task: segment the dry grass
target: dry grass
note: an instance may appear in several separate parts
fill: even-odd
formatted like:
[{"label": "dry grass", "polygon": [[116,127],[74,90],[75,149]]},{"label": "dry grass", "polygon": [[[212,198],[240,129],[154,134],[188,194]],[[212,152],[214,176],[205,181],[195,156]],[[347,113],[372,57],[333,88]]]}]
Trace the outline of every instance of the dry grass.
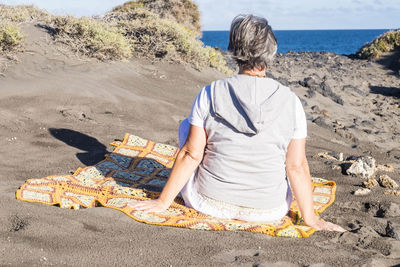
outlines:
[{"label": "dry grass", "polygon": [[56,16],[51,19],[47,26],[51,31],[56,41],[63,43],[71,47],[75,51],[87,56],[96,58],[100,60],[110,60],[128,58],[132,55],[129,42],[122,34],[120,30],[103,22],[99,22],[89,18],[77,18],[70,16],[60,17],[62,16]]},{"label": "dry grass", "polygon": [[4,20],[0,20],[0,76],[4,75],[2,72],[6,70],[10,62],[17,60],[16,54],[22,47],[23,36],[19,27],[16,23]]},{"label": "dry grass", "polygon": [[111,12],[118,13],[129,13],[133,10],[138,8],[142,8],[147,10],[155,14],[157,14],[160,18],[169,20],[174,21],[184,26],[191,31],[195,32],[196,36],[200,36],[201,32],[200,17],[200,13],[197,5],[193,1],[189,0],[138,0],[136,1],[130,1],[120,6],[115,7]]},{"label": "dry grass", "polygon": [[[164,61],[183,64],[188,64],[199,70],[205,67],[212,67],[229,75],[233,72],[227,67],[225,59],[220,52],[210,47],[204,47],[203,43],[197,39],[200,33],[200,26],[199,22],[200,16],[197,5],[190,0],[140,0],[128,2],[115,8],[100,19],[90,18],[78,18],[71,16],[55,16],[31,6],[8,6],[0,5],[0,21],[7,21],[11,23],[38,22],[50,32],[56,41],[67,45],[74,51],[86,56],[96,58],[100,60],[115,60],[129,58],[133,55],[137,57],[143,57],[155,61]],[[7,28],[8,35],[0,38],[0,44],[8,49],[20,45],[22,38],[19,29],[15,27]]]},{"label": "dry grass", "polygon": [[23,36],[19,27],[16,23],[5,21],[0,21],[0,53],[5,54],[9,52],[17,50],[21,45],[23,38]]},{"label": "dry grass", "polygon": [[153,60],[165,61],[177,63],[188,63],[195,68],[200,70],[205,67],[212,67],[229,75],[233,72],[227,67],[225,59],[220,52],[210,47],[204,47],[203,43],[197,39],[197,32],[191,30],[179,23],[169,19],[161,18],[158,14],[154,13],[143,7],[143,4],[139,2],[128,2],[128,4],[116,8],[105,15],[104,20],[115,25],[122,30],[125,37],[131,41],[132,50],[136,56],[144,57]]},{"label": "dry grass", "polygon": [[399,47],[400,47],[400,28],[399,30],[391,31],[385,33],[381,35],[371,42],[363,46],[357,53],[358,57],[363,59],[378,58],[382,53],[391,51]]},{"label": "dry grass", "polygon": [[12,6],[0,5],[0,20],[7,20],[13,22],[35,22],[44,21],[51,17],[51,15],[47,12],[43,10],[41,10],[37,8],[32,5],[24,5]]}]

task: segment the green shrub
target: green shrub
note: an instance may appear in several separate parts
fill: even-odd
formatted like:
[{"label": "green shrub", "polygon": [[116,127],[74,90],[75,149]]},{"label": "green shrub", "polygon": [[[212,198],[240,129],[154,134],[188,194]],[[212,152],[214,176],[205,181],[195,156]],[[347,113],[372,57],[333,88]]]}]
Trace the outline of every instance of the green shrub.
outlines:
[{"label": "green shrub", "polygon": [[20,29],[15,23],[3,21],[0,21],[0,52],[6,52],[14,50],[19,47],[23,39]]},{"label": "green shrub", "polygon": [[12,6],[0,5],[0,20],[8,20],[14,22],[25,22],[40,21],[44,21],[50,17],[52,16],[47,12],[37,8],[32,5],[24,5]]},{"label": "green shrub", "polygon": [[208,46],[206,46],[205,49],[207,50],[208,54],[209,62],[211,67],[215,68],[227,74],[233,74],[233,70],[228,67],[227,64],[227,63],[224,57],[220,52],[213,48]]},{"label": "green shrub", "polygon": [[400,28],[399,30],[387,32],[377,37],[376,39],[360,48],[356,55],[360,58],[365,59],[376,58],[380,56],[383,52],[388,52],[400,47]]},{"label": "green shrub", "polygon": [[70,46],[74,50],[79,52],[87,56],[96,58],[100,60],[108,60],[128,58],[131,57],[131,48],[128,40],[121,34],[120,30],[103,22],[99,22],[88,18],[77,18],[70,16],[63,17],[58,16],[51,19],[48,26],[51,28],[55,39]]}]

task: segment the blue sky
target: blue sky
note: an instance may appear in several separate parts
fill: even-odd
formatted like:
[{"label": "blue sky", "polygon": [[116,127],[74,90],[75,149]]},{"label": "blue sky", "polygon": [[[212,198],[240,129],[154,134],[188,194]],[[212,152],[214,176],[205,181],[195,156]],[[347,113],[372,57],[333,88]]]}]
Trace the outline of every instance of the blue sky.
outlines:
[{"label": "blue sky", "polygon": [[[240,1],[228,0],[194,0],[199,6],[202,17],[203,30],[228,30],[231,21],[234,16],[241,13],[250,13],[262,16],[267,18],[274,29],[282,30],[285,29],[393,29],[400,28],[400,0],[280,0],[244,0]],[[109,10],[114,6],[126,2],[118,0],[0,0],[0,4],[6,4],[10,5],[19,4],[34,4],[40,8],[44,8],[53,13],[60,14],[72,14],[78,16],[100,15]]]}]

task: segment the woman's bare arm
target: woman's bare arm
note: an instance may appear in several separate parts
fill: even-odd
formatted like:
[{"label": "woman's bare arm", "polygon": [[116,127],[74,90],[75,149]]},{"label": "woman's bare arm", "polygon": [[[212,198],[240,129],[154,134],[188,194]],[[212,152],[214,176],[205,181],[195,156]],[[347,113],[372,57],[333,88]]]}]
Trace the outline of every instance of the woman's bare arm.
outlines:
[{"label": "woman's bare arm", "polygon": [[305,153],[305,139],[292,139],[288,147],[286,159],[286,168],[290,183],[292,189],[305,223],[310,226],[318,230],[322,230],[337,231],[342,232],[346,230],[341,227],[317,217],[314,211],[314,207],[312,197],[312,183],[308,164]]},{"label": "woman's bare arm", "polygon": [[188,136],[185,144],[179,152],[176,159],[169,178],[158,199],[143,201],[135,201],[128,204],[131,207],[137,210],[141,210],[149,212],[160,212],[166,210],[171,204],[175,198],[187,182],[202,160],[206,143],[206,134],[204,129],[196,126],[190,125]]}]

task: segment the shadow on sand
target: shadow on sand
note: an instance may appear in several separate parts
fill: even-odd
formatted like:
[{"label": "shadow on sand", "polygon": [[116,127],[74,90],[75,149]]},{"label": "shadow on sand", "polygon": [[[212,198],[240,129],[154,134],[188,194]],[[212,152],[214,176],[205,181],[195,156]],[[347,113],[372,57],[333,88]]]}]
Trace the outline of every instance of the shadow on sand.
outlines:
[{"label": "shadow on sand", "polygon": [[[129,162],[129,165],[135,164],[135,168],[133,168],[133,172],[129,170],[131,167],[122,168],[107,160],[101,164],[107,154],[111,156],[114,155],[106,150],[106,146],[101,143],[95,138],[73,130],[60,128],[50,128],[49,132],[52,136],[70,146],[86,152],[77,153],[76,156],[83,164],[97,168],[100,172],[104,172],[104,169],[115,170],[114,174],[111,177],[115,178],[116,183],[122,186],[132,187],[160,193],[170,173],[169,169],[155,160],[150,158],[123,156],[116,153],[117,159],[122,156],[122,157]],[[108,165],[101,166],[104,164],[112,164]]]},{"label": "shadow on sand", "polygon": [[395,49],[397,50],[387,53],[386,53],[376,60],[376,62],[382,65],[386,68],[392,71],[391,75],[400,76],[400,48]]},{"label": "shadow on sand", "polygon": [[52,136],[68,145],[77,148],[86,152],[78,153],[77,152],[76,156],[82,163],[88,166],[90,165],[94,165],[104,159],[105,155],[109,153],[106,148],[106,146],[101,143],[95,138],[79,132],[73,130],[60,128],[50,128],[49,132]]},{"label": "shadow on sand", "polygon": [[400,88],[392,87],[374,86],[370,86],[370,92],[374,94],[379,94],[384,96],[388,96],[398,98],[400,98]]}]

